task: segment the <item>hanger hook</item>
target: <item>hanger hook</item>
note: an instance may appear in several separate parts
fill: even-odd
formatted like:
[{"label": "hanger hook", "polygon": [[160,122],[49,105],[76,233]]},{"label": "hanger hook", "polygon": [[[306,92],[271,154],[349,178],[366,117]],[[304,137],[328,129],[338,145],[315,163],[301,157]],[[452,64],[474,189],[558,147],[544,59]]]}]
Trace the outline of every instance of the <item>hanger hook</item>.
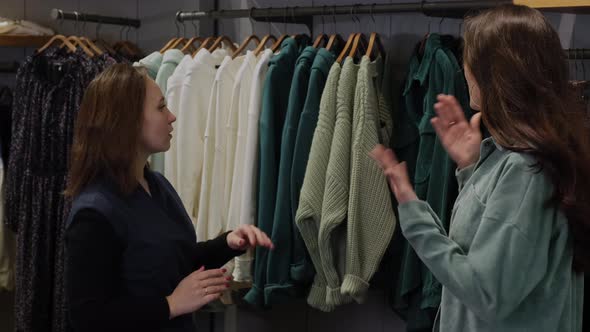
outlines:
[{"label": "hanger hook", "polygon": [[295,7],[291,7],[291,13],[292,23],[296,23],[295,9],[299,6],[293,6]]},{"label": "hanger hook", "polygon": [[334,33],[335,35],[337,30],[336,27],[336,21],[335,6],[332,6],[332,15],[333,21]]},{"label": "hanger hook", "polygon": [[196,25],[195,20],[190,20],[192,26],[193,26],[195,33],[195,37],[198,37],[199,36],[199,32],[198,29],[199,31],[197,24]]},{"label": "hanger hook", "polygon": [[374,27],[375,32],[377,30],[376,23],[376,22],[373,11],[375,6],[376,6],[376,3],[372,3],[374,4],[371,4],[370,11],[370,16],[372,20]]},{"label": "hanger hook", "polygon": [[268,25],[268,35],[271,35],[271,24],[269,18],[271,9],[273,8],[271,7],[270,6],[267,10],[266,20]]},{"label": "hanger hook", "polygon": [[64,19],[64,15],[63,10],[59,9],[58,10],[59,24],[61,28],[63,25]]},{"label": "hanger hook", "polygon": [[458,36],[461,37],[462,35],[462,31],[464,22],[464,18],[460,20],[459,25],[459,31]]},{"label": "hanger hook", "polygon": [[253,35],[254,33],[254,24],[253,13],[252,15],[254,8],[255,7],[251,7],[249,10],[249,12],[248,17],[251,25],[251,29]]},{"label": "hanger hook", "polygon": [[322,25],[322,34],[325,34],[325,14],[327,6],[328,5],[323,5],[322,8],[322,13],[321,17]]},{"label": "hanger hook", "polygon": [[284,34],[286,34],[287,30],[287,22],[288,8],[290,8],[286,6],[284,9],[284,16],[283,14],[284,22]]},{"label": "hanger hook", "polygon": [[126,41],[129,41],[129,33],[131,29],[131,25],[128,21],[128,24],[126,34]]},{"label": "hanger hook", "polygon": [[584,61],[584,49],[580,49],[580,61],[582,68],[583,73],[582,78],[585,82],[586,80],[586,73]]},{"label": "hanger hook", "polygon": [[78,34],[78,27],[79,13],[76,11],[74,11],[75,18],[74,29],[75,30],[75,34]]},{"label": "hanger hook", "polygon": [[86,35],[86,14],[83,13],[82,16],[82,34],[85,35]]},{"label": "hanger hook", "polygon": [[177,20],[175,19],[174,21],[176,29],[176,34],[177,38],[180,37],[180,30],[179,25]]},{"label": "hanger hook", "polygon": [[99,22],[96,25],[95,35],[95,39],[98,40],[99,38],[99,30],[101,26],[101,21],[99,18]]},{"label": "hanger hook", "polygon": [[438,31],[441,35],[442,33],[442,24],[445,18],[444,15],[441,20],[439,22],[439,29]]}]

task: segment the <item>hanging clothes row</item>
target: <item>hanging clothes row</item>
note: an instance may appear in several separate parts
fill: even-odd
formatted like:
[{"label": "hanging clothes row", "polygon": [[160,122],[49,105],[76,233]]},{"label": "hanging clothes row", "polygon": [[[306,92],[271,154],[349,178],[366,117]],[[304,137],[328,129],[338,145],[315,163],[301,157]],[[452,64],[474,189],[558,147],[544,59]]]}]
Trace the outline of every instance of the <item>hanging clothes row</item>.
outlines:
[{"label": "hanging clothes row", "polygon": [[64,223],[70,207],[63,194],[67,180],[67,173],[75,119],[84,90],[91,80],[106,67],[117,62],[107,54],[88,54],[80,44],[75,45],[58,36],[25,61],[18,71],[12,111],[11,139],[5,177],[5,223],[10,230],[16,233],[16,274],[15,295],[16,327],[18,331],[41,331],[49,328],[53,331],[66,331],[67,325],[64,298]]},{"label": "hanging clothes row", "polygon": [[[169,151],[152,159],[152,168],[163,172],[178,192],[194,223],[199,241],[214,238],[224,231],[244,225],[256,225],[270,236],[276,245],[275,250],[256,249],[255,260],[251,252],[236,259],[235,266],[228,265],[236,281],[252,281],[252,287],[244,300],[258,306],[269,306],[305,296],[313,306],[329,311],[336,305],[365,299],[370,279],[377,269],[393,233],[395,222],[387,184],[380,171],[367,154],[374,145],[388,142],[392,126],[390,102],[383,93],[385,68],[382,47],[375,33],[369,43],[364,35],[352,34],[346,44],[340,37],[318,36],[313,46],[307,35],[282,36],[270,48],[264,49],[266,36],[255,51],[231,50],[232,42],[226,37],[218,37],[211,47],[207,47],[207,39],[200,38],[200,48],[190,50],[190,40],[161,52],[154,52],[134,65],[144,67],[164,92],[170,110],[176,115],[175,132]],[[337,134],[322,139],[327,127]],[[336,62],[338,54],[349,55],[345,61]],[[371,47],[381,52],[371,60]],[[323,93],[325,84],[335,91]],[[324,270],[328,271],[330,280],[323,280]],[[360,48],[369,55],[361,59]],[[320,160],[326,161],[324,166],[314,164]],[[339,75],[344,63],[344,76]]]}]

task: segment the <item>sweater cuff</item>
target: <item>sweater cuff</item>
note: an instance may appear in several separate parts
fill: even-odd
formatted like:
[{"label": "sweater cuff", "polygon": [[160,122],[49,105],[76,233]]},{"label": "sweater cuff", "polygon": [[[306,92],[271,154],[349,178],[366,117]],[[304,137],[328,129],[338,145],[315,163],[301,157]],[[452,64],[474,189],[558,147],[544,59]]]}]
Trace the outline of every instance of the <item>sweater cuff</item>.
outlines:
[{"label": "sweater cuff", "polygon": [[145,312],[146,316],[144,317],[154,317],[157,322],[164,323],[170,319],[170,309],[168,301],[165,297],[154,299],[153,305]]},{"label": "sweater cuff", "polygon": [[326,312],[330,312],[334,310],[334,307],[326,303],[326,284],[319,284],[315,282],[312,286],[308,295],[307,302],[310,306],[319,310]]},{"label": "sweater cuff", "polygon": [[458,183],[459,189],[460,192],[462,188],[472,175],[475,169],[476,164],[472,164],[462,169],[457,168],[455,171],[455,175]]},{"label": "sweater cuff", "polygon": [[341,288],[342,294],[348,296],[352,297],[357,303],[361,304],[366,300],[367,294],[369,287],[369,283],[358,277],[350,274],[346,274],[344,278]]},{"label": "sweater cuff", "polygon": [[334,288],[327,287],[326,289],[327,293],[326,300],[327,304],[331,306],[338,306],[351,303],[353,302],[353,299],[350,297],[342,294],[341,289],[340,287]]}]

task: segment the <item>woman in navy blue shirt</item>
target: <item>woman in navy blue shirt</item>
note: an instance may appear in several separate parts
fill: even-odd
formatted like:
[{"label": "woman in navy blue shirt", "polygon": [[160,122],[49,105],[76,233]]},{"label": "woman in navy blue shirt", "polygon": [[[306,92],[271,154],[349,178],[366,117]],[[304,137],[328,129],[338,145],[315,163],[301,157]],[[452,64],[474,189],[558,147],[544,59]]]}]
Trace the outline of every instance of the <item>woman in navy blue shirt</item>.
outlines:
[{"label": "woman in navy blue shirt", "polygon": [[176,191],[162,175],[149,170],[147,163],[149,155],[169,150],[175,116],[168,110],[159,87],[141,70],[126,64],[117,64],[107,69],[90,84],[84,95],[76,122],[70,169],[70,178],[66,194],[73,199],[71,211],[66,224],[66,289],[69,317],[75,331],[194,331],[195,327],[190,314],[218,298],[229,286],[230,277],[225,276],[226,270],[220,268],[231,259],[258,245],[274,248],[268,236],[254,226],[243,226],[207,242],[197,242],[193,225]]}]

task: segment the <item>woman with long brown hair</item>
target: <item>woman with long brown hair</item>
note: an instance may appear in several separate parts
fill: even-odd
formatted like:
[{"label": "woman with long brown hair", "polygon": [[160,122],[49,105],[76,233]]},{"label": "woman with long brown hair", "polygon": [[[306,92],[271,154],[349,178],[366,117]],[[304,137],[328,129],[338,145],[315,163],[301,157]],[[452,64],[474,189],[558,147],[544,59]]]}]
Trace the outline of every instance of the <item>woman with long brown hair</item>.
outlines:
[{"label": "woman with long brown hair", "polygon": [[230,277],[225,277],[221,266],[250,247],[260,245],[270,248],[274,247],[267,235],[253,226],[243,226],[209,241],[197,243],[194,227],[175,190],[162,175],[148,170],[147,159],[151,154],[168,150],[175,117],[168,109],[159,87],[143,72],[127,64],[117,64],[107,69],[91,82],[84,95],[76,121],[69,177],[69,185],[66,193],[73,201],[66,232],[66,291],[69,315],[74,331],[195,331],[191,313],[219,297],[229,286]]},{"label": "woman with long brown hair", "polygon": [[[442,144],[458,166],[457,175],[460,191],[453,210],[448,235],[427,203],[418,199],[412,187],[404,162],[399,162],[391,150],[378,145],[371,154],[382,168],[399,203],[399,221],[404,235],[421,259],[443,286],[440,310],[436,323],[439,331],[582,331],[583,275],[590,267],[590,204],[590,147],[589,132],[582,112],[576,112],[575,100],[568,90],[568,68],[558,35],[540,12],[525,6],[504,5],[487,11],[465,21],[464,69],[470,92],[470,106],[479,112],[468,123],[460,106],[453,96],[440,95],[434,107],[436,113],[431,122]],[[482,119],[492,136],[483,140],[479,126]]]}]

